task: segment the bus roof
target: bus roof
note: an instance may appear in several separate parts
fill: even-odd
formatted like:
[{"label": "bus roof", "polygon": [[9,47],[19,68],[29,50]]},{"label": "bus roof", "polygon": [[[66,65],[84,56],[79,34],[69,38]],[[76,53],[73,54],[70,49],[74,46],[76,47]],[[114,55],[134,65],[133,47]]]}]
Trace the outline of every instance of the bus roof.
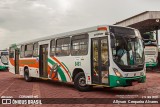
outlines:
[{"label": "bus roof", "polygon": [[[77,30],[67,32],[56,34],[53,35],[40,38],[27,41],[16,44],[18,47],[18,45],[27,44],[35,42],[48,40],[56,38],[61,38],[63,35],[65,37],[74,35],[77,34],[75,35],[82,34],[89,32],[95,31],[99,30],[97,29],[102,27],[113,26],[121,27],[123,26],[113,25],[97,25],[99,26],[90,27]],[[125,27],[126,28],[134,29],[135,28]],[[12,43],[11,46],[13,45]]]}]

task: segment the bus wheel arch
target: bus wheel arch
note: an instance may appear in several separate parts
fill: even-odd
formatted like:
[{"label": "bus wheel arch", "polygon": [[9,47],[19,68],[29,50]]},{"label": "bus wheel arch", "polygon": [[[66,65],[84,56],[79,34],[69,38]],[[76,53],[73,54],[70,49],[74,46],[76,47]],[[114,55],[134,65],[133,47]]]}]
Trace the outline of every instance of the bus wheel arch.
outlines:
[{"label": "bus wheel arch", "polygon": [[80,91],[85,92],[86,91],[90,91],[92,87],[91,85],[88,85],[84,82],[86,82],[85,74],[83,70],[79,68],[77,70],[76,68],[73,72],[72,80],[73,78],[75,88],[79,90]]},{"label": "bus wheel arch", "polygon": [[28,66],[25,66],[24,69],[24,78],[27,82],[31,82],[32,81],[32,77],[29,76],[29,70]]},{"label": "bus wheel arch", "polygon": [[74,82],[75,77],[79,72],[83,72],[84,73],[83,69],[79,68],[76,68],[73,70],[72,79]]}]

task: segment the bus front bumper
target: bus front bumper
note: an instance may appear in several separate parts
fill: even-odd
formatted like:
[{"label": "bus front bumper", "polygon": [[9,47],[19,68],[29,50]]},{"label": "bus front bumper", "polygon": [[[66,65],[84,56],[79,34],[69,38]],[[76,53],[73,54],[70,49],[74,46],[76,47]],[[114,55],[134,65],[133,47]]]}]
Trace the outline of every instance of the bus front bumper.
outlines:
[{"label": "bus front bumper", "polygon": [[154,63],[146,63],[146,67],[155,67],[159,64],[156,62]]},{"label": "bus front bumper", "polygon": [[122,85],[122,87],[135,85],[135,83],[144,83],[146,80],[146,76],[139,76],[126,78],[122,77],[119,77],[111,75],[109,76],[110,86],[111,87],[121,87]]}]

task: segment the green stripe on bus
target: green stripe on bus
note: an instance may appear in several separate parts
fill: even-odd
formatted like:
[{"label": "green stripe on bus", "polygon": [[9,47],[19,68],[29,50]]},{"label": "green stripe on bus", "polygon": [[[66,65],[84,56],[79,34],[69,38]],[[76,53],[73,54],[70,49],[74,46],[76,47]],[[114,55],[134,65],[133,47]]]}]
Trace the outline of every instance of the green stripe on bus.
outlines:
[{"label": "green stripe on bus", "polygon": [[70,74],[71,76],[71,73],[66,65],[62,62],[61,62],[66,68]]},{"label": "green stripe on bus", "polygon": [[[60,67],[58,69],[58,73],[59,73],[61,78],[63,82],[66,82],[67,81],[65,75]],[[52,64],[53,66],[55,63],[55,62],[48,58],[48,62]]]}]

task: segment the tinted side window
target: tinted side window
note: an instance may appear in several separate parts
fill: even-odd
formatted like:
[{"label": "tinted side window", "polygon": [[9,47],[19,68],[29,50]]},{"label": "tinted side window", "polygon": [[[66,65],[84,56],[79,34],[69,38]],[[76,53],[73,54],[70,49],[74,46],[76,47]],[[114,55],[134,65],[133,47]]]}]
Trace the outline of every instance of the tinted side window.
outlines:
[{"label": "tinted side window", "polygon": [[14,48],[9,48],[9,58],[14,58]]},{"label": "tinted side window", "polygon": [[34,45],[33,56],[36,57],[38,56],[38,43],[34,43]]},{"label": "tinted side window", "polygon": [[68,56],[70,53],[70,37],[66,37],[66,38],[57,39],[56,44],[56,55],[59,56]]},{"label": "tinted side window", "polygon": [[23,58],[24,56],[25,46],[23,44],[21,47],[20,57]]},{"label": "tinted side window", "polygon": [[55,55],[55,39],[51,40],[51,41],[50,45],[51,43],[50,48],[50,55],[53,56]]},{"label": "tinted side window", "polygon": [[32,57],[33,53],[33,44],[27,44],[29,45],[25,45],[25,57]]},{"label": "tinted side window", "polygon": [[88,35],[86,34],[81,35],[73,36],[71,42],[71,53],[73,56],[82,55],[87,55],[88,51]]}]

